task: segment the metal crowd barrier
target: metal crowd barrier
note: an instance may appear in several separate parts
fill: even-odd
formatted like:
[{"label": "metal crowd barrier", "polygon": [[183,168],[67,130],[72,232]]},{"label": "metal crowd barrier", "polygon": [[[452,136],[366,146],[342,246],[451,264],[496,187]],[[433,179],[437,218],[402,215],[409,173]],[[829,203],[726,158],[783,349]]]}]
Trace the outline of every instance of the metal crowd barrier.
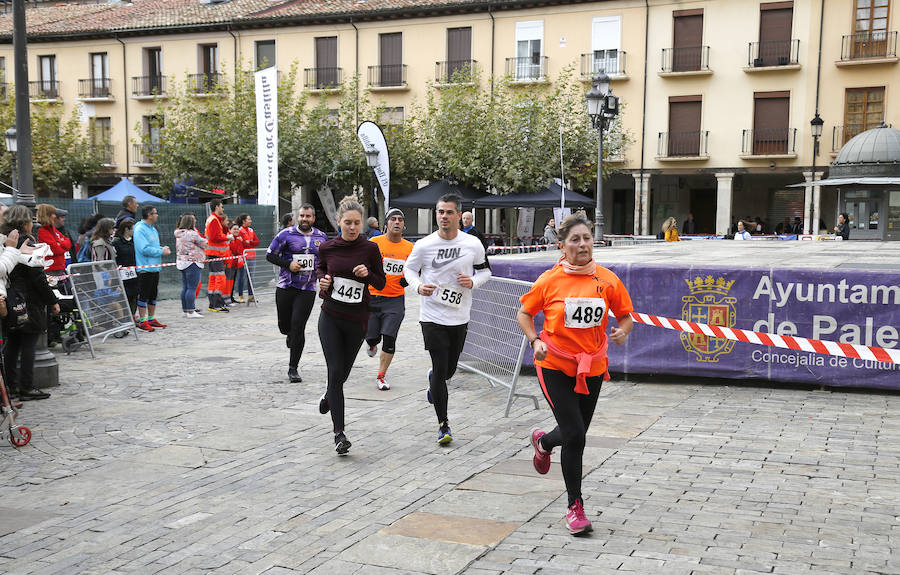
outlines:
[{"label": "metal crowd barrier", "polygon": [[518,393],[516,389],[528,341],[518,326],[516,315],[520,306],[519,298],[531,288],[531,282],[494,277],[473,292],[472,312],[465,345],[458,364],[459,368],[478,374],[486,378],[492,386],[501,385],[509,390],[505,412],[508,418],[514,397],[531,397],[536,408],[539,408],[537,395]]},{"label": "metal crowd barrier", "polygon": [[102,337],[101,343],[105,343],[106,339],[114,333],[132,330],[137,340],[137,329],[132,316],[120,271],[113,260],[100,261],[71,264],[67,267],[84,334],[88,342],[92,357],[95,357],[94,340]]},{"label": "metal crowd barrier", "polygon": [[[263,248],[244,250],[243,255],[249,280],[249,286],[255,300],[258,300],[259,296],[270,296],[274,299],[275,290],[279,272],[279,268],[266,260],[266,253],[267,249]],[[252,252],[257,257],[248,259],[248,254]],[[251,303],[248,297],[248,305]]]},{"label": "metal crowd barrier", "polygon": [[615,236],[607,234],[604,237],[605,244],[612,247],[630,246],[650,244],[665,243],[665,240],[658,239],[654,236]]}]

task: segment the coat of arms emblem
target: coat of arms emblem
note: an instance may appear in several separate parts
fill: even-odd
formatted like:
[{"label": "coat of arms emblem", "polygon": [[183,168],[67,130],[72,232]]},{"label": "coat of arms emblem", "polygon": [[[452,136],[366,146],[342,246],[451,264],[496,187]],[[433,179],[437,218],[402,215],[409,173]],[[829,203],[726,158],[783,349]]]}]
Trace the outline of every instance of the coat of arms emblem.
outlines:
[{"label": "coat of arms emblem", "polygon": [[[692,294],[683,297],[682,320],[686,321],[726,327],[735,327],[737,298],[727,295],[735,281],[726,281],[723,277],[715,278],[708,274],[705,278],[697,277],[692,280],[685,280]],[[735,345],[734,341],[722,338],[711,337],[700,334],[681,333],[680,338],[684,349],[695,355],[698,362],[717,362],[720,355],[730,353]]]}]

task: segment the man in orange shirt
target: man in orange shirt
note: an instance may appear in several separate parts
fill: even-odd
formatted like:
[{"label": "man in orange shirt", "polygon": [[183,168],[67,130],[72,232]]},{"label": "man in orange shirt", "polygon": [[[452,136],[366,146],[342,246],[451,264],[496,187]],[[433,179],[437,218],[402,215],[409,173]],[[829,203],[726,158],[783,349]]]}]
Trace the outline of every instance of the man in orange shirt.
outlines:
[{"label": "man in orange shirt", "polygon": [[395,352],[396,338],[405,315],[405,288],[407,284],[403,274],[405,263],[413,247],[412,243],[402,238],[405,222],[404,214],[400,209],[392,208],[386,214],[386,234],[373,237],[369,240],[377,244],[381,252],[387,282],[383,290],[378,290],[370,286],[371,301],[370,306],[374,311],[370,314],[366,336],[368,357],[374,357],[377,353],[377,345],[383,341],[378,373],[376,377],[376,385],[379,390],[389,390],[390,386],[384,379]]}]

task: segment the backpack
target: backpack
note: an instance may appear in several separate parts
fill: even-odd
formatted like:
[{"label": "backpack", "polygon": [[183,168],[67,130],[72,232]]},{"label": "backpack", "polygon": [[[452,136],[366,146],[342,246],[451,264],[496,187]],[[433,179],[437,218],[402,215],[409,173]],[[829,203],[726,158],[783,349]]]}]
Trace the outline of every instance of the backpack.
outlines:
[{"label": "backpack", "polygon": [[92,261],[91,254],[91,243],[89,237],[86,236],[82,243],[79,247],[76,253],[72,263],[79,263],[88,262]]}]

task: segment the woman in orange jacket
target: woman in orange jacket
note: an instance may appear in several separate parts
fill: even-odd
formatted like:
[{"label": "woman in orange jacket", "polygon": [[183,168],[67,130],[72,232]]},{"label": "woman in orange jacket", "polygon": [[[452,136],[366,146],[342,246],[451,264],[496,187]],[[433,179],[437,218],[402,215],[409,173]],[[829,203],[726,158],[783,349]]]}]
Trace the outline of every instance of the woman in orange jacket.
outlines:
[{"label": "woman in orange jacket", "polygon": [[[558,424],[549,434],[539,429],[532,430],[533,462],[538,473],[546,474],[550,467],[550,455],[555,447],[561,446],[561,467],[568,495],[567,528],[576,535],[591,531],[592,527],[584,512],[581,489],[582,463],[586,434],[592,418],[603,380],[609,380],[607,350],[609,341],[622,346],[633,327],[631,298],[620,280],[613,272],[593,262],[592,224],[583,214],[575,214],[565,219],[558,231],[559,244],[563,254],[556,266],[541,275],[528,293],[521,297],[522,305],[517,315],[517,322],[531,344],[541,387]],[[534,327],[534,315],[544,312],[543,330],[539,336]],[[607,334],[608,312],[615,316],[618,325]]]}]

